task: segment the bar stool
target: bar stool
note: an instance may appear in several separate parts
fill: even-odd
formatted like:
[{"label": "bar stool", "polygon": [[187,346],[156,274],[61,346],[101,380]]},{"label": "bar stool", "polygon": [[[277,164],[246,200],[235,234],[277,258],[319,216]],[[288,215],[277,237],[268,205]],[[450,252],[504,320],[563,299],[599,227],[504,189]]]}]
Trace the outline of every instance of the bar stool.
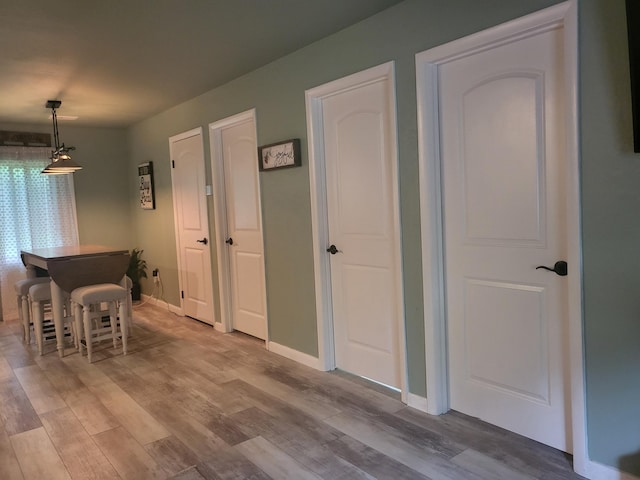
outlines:
[{"label": "bar stool", "polygon": [[[73,306],[78,349],[82,356],[82,339],[86,342],[88,362],[92,362],[93,343],[105,339],[112,339],[114,348],[117,348],[117,338],[121,339],[123,350],[123,354],[127,354],[127,336],[128,332],[127,307],[127,289],[115,284],[105,283],[76,288],[71,294],[71,299]],[[109,325],[105,327],[102,321],[102,316],[107,312],[109,316]],[[120,318],[120,332],[117,328],[118,314]],[[104,302],[109,307],[105,310],[100,308]],[[93,322],[94,318],[98,321]]]},{"label": "bar stool", "polygon": [[29,290],[31,286],[42,283],[50,283],[50,277],[37,277],[35,278],[29,278],[18,281],[14,284],[17,297],[17,303],[20,323],[23,325],[23,341],[28,344],[30,343],[30,334],[31,318],[29,304]]},{"label": "bar stool", "polygon": [[[45,313],[51,313],[51,291],[50,282],[45,283],[38,283],[30,287],[29,292],[29,298],[31,306],[31,317],[37,344],[39,355],[43,355],[43,345],[47,336],[56,338],[52,315],[47,319],[45,319]],[[77,337],[74,333],[73,322],[73,318],[70,314],[69,295],[65,294],[63,333],[64,336],[71,335],[77,348]]]}]

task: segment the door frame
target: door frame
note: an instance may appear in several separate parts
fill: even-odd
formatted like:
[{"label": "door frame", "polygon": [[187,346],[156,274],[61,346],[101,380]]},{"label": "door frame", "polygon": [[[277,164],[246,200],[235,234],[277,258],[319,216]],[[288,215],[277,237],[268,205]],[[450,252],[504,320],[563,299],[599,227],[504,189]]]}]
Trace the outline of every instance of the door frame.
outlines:
[{"label": "door frame", "polygon": [[[169,157],[171,176],[172,200],[174,225],[174,229],[176,240],[177,266],[178,270],[178,287],[181,292],[184,290],[183,285],[183,276],[184,272],[181,257],[181,248],[178,217],[179,211],[177,207],[177,203],[175,183],[173,171],[171,164],[173,160],[172,155],[173,144],[179,141],[195,136],[200,136],[201,142],[203,161],[202,167],[204,168],[204,157],[203,132],[202,127],[198,127],[170,137],[169,138]],[[215,314],[213,291],[211,291],[212,309],[212,321],[214,326],[216,321]],[[184,316],[184,298],[180,294],[180,314]],[[211,288],[212,276],[212,267],[210,263],[208,268],[209,278],[208,282]],[[210,236],[210,226],[208,216],[207,217],[207,235]]]},{"label": "door frame", "polygon": [[506,43],[559,27],[564,27],[564,53],[566,113],[566,152],[567,169],[565,207],[567,215],[568,278],[569,371],[571,387],[568,398],[571,406],[571,425],[568,434],[572,436],[575,472],[584,473],[586,466],[586,441],[582,314],[582,259],[578,119],[578,62],[577,0],[570,0],[523,17],[417,54],[416,63],[418,114],[419,166],[425,335],[425,347],[427,398],[427,413],[442,414],[449,410],[447,354],[447,319],[445,295],[443,205],[440,146],[439,89],[439,65]]},{"label": "door frame", "polygon": [[393,253],[396,267],[396,293],[398,300],[398,307],[396,312],[398,335],[398,351],[400,366],[401,396],[403,403],[407,402],[407,391],[406,336],[401,245],[401,226],[400,222],[397,131],[395,83],[395,65],[392,61],[307,90],[305,94],[308,146],[314,269],[319,369],[332,370],[336,368],[331,289],[330,259],[326,252],[329,240],[322,103],[322,99],[385,79],[389,82],[389,98],[392,104],[389,110],[393,127],[390,132],[391,136],[392,211],[395,249]]},{"label": "door frame", "polygon": [[[227,333],[233,330],[232,306],[231,267],[229,251],[226,247],[225,240],[228,236],[227,227],[227,199],[224,170],[224,159],[222,147],[222,130],[240,123],[252,120],[254,127],[254,135],[257,145],[257,133],[256,112],[255,108],[209,124],[212,181],[214,193],[213,200],[216,237],[216,250],[221,321],[214,324],[216,330]],[[261,201],[261,188],[258,173],[258,203],[260,227],[262,235],[263,255],[263,271],[266,275],[264,260],[264,236]],[[268,311],[266,293],[266,277],[264,283],[263,299],[265,307],[265,347],[269,345]],[[255,163],[256,173],[258,170],[258,158],[256,149],[256,159]]]}]

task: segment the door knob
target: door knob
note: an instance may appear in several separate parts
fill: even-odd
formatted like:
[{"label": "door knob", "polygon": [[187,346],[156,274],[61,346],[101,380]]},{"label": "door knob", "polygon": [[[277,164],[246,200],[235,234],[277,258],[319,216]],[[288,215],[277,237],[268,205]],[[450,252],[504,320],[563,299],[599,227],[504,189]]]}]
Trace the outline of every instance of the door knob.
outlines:
[{"label": "door knob", "polygon": [[225,239],[225,243],[229,245],[233,245],[233,240],[230,236],[226,241]]},{"label": "door knob", "polygon": [[206,245],[208,244],[208,240],[206,237],[200,240],[197,240],[198,243],[202,243],[202,244]]},{"label": "door knob", "polygon": [[568,265],[566,261],[558,261],[554,264],[554,268],[550,268],[546,266],[539,266],[535,268],[538,269],[544,269],[546,270],[555,272],[557,275],[562,276],[566,276],[568,271]]},{"label": "door knob", "polygon": [[328,248],[325,250],[333,255],[334,255],[340,251],[336,248],[336,246],[332,244],[329,248]]}]

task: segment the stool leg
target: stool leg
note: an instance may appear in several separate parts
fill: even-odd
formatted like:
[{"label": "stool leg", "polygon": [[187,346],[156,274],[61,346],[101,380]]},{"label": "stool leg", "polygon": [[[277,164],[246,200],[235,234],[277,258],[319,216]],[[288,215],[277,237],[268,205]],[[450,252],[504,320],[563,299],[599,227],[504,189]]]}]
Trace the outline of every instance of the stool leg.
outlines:
[{"label": "stool leg", "polygon": [[90,305],[83,305],[83,313],[84,331],[84,335],[86,343],[87,350],[88,362],[91,363],[92,361],[92,339],[91,318]]},{"label": "stool leg", "polygon": [[64,306],[64,311],[65,323],[68,327],[73,340],[74,348],[78,349],[78,340],[76,332],[76,328],[74,308],[72,303],[69,298],[65,297]]},{"label": "stool leg", "polygon": [[30,344],[30,313],[28,296],[22,296],[21,306],[22,312],[22,317],[24,332],[24,340],[26,344]]},{"label": "stool leg", "polygon": [[119,309],[121,332],[121,337],[123,349],[123,355],[127,355],[127,341],[129,326],[129,322],[127,316],[129,312],[127,302],[123,300],[119,304]]},{"label": "stool leg", "polygon": [[113,345],[114,349],[117,348],[117,320],[116,303],[117,302],[113,301],[108,303],[111,330]]},{"label": "stool leg", "polygon": [[132,291],[128,290],[126,299],[127,315],[127,335],[129,335],[131,329],[133,317],[133,310],[131,292]]},{"label": "stool leg", "polygon": [[73,301],[72,305],[75,327],[75,339],[76,347],[82,357],[83,349],[82,345],[83,331],[82,306],[74,302]]},{"label": "stool leg", "polygon": [[34,329],[34,333],[36,337],[36,342],[38,350],[40,357],[43,353],[43,323],[44,311],[43,305],[41,302],[37,302],[33,301],[32,304],[32,314]]},{"label": "stool leg", "polygon": [[22,325],[22,337],[23,343],[25,340],[25,334],[23,318],[22,301],[22,297],[21,295],[17,295],[17,304],[19,320],[20,325]]}]

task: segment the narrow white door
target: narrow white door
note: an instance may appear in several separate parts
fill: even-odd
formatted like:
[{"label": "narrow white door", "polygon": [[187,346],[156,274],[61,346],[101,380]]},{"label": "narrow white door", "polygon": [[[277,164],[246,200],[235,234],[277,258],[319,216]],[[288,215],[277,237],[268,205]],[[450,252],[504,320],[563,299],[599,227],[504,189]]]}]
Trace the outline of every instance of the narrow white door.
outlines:
[{"label": "narrow white door", "polygon": [[536,267],[541,265],[553,267],[556,262],[567,258],[567,236],[563,187],[565,180],[563,44],[563,28],[557,28],[474,53],[442,65],[440,81],[441,148],[444,198],[445,266],[448,325],[451,408],[479,418],[565,451],[571,450],[567,426],[571,424],[565,399],[569,396],[568,353],[567,277]]},{"label": "narrow white door", "polygon": [[262,227],[255,123],[253,117],[218,129],[218,136],[221,146],[226,212],[226,231],[223,239],[228,257],[228,281],[230,298],[231,328],[262,339],[267,338],[266,296],[264,262],[264,253]]},{"label": "narrow white door", "polygon": [[213,325],[214,319],[211,260],[205,186],[204,154],[201,129],[196,129],[170,138],[170,153],[172,165],[172,182],[179,275],[183,310],[186,315]]},{"label": "narrow white door", "polygon": [[328,230],[331,282],[331,293],[336,367],[397,388],[402,387],[401,334],[401,293],[399,273],[398,236],[396,219],[395,176],[395,120],[392,92],[388,76],[322,98]]}]

